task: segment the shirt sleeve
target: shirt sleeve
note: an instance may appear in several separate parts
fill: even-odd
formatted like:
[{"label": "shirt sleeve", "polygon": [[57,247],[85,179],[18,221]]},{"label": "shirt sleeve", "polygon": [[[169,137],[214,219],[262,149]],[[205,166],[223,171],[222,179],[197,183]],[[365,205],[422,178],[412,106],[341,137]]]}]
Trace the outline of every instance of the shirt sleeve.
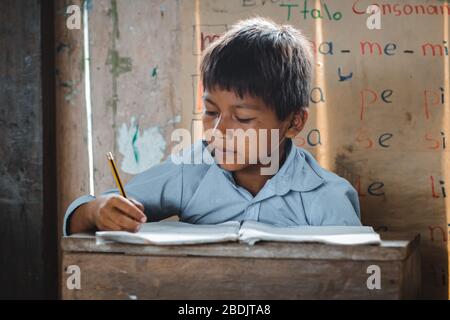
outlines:
[{"label": "shirt sleeve", "polygon": [[312,225],[327,226],[361,226],[360,209],[358,194],[351,184],[346,180],[341,178],[340,180],[328,182],[317,194],[311,206],[311,211],[313,216]]},{"label": "shirt sleeve", "polygon": [[[174,215],[179,215],[182,198],[182,190],[183,180],[182,176],[183,170],[183,164],[173,163],[171,156],[167,160],[135,176],[124,186],[127,197],[135,199],[143,204],[148,223],[149,222],[159,221]],[[97,198],[91,195],[85,195],[78,198],[69,205],[65,214],[63,222],[63,233],[65,237],[69,234],[70,218],[77,208]],[[119,194],[118,188],[105,191],[100,195],[115,194]]]}]

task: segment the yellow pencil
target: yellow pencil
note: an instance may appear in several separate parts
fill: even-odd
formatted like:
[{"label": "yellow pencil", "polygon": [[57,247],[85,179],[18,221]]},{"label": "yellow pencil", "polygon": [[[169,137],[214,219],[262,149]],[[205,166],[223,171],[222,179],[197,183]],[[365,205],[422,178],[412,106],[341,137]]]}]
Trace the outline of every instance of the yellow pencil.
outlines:
[{"label": "yellow pencil", "polygon": [[113,156],[111,152],[108,152],[107,155],[106,154],[111,170],[117,186],[122,196],[126,198],[126,194],[121,180],[116,166],[114,160]]}]

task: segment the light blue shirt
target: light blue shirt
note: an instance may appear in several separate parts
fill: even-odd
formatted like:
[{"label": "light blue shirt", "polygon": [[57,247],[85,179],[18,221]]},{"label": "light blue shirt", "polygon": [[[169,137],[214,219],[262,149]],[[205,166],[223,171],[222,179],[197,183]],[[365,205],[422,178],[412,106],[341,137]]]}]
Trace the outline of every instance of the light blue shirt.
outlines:
[{"label": "light blue shirt", "polygon": [[[254,220],[278,226],[310,225],[361,226],[359,201],[357,192],[347,180],[321,167],[311,154],[306,150],[296,146],[288,139],[286,160],[276,174],[269,179],[255,197],[244,188],[236,184],[231,173],[219,167],[208,152],[204,152],[206,143],[200,140],[185,151],[182,156],[194,157],[197,152],[209,155],[210,159],[199,164],[180,164],[171,156],[165,161],[135,176],[125,187],[127,195],[141,202],[144,206],[148,222],[158,221],[178,214],[180,221],[197,224],[214,224],[233,220],[237,221]],[[64,235],[66,235],[71,214],[81,205],[96,198],[86,194],[72,202],[68,208],[64,218]],[[118,193],[118,189],[112,189],[102,194]]]}]

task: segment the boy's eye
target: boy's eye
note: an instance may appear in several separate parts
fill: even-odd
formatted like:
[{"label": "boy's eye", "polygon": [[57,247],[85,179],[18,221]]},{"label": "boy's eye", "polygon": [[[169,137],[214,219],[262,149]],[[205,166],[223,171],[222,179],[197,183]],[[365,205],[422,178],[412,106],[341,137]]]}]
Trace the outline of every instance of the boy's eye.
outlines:
[{"label": "boy's eye", "polygon": [[218,112],[213,111],[209,111],[205,110],[204,113],[205,115],[210,116],[217,116],[218,114]]},{"label": "boy's eye", "polygon": [[236,117],[237,120],[242,123],[248,123],[256,118],[240,118]]}]

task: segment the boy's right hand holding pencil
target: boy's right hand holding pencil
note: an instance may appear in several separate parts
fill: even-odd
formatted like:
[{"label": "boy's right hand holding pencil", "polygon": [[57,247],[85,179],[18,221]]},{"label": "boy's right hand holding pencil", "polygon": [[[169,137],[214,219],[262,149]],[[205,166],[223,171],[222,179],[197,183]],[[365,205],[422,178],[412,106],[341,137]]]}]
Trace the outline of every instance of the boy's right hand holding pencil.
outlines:
[{"label": "boy's right hand holding pencil", "polygon": [[97,229],[99,230],[122,231],[137,232],[140,228],[142,223],[146,223],[146,218],[143,205],[135,200],[126,198],[120,195],[110,195],[105,197],[101,197],[97,209],[93,211],[93,220]]},{"label": "boy's right hand holding pencil", "polygon": [[140,228],[142,224],[146,222],[146,216],[144,213],[144,205],[133,199],[128,199],[120,195],[108,195],[101,196],[77,208],[72,217],[70,223],[70,234],[75,233],[86,232],[95,230],[108,231],[122,231],[137,232]]},{"label": "boy's right hand holding pencil", "polygon": [[113,176],[115,180],[121,195],[116,194],[101,196],[77,208],[72,217],[70,222],[69,231],[71,234],[96,230],[107,231],[122,231],[137,232],[140,228],[142,224],[146,222],[146,216],[144,213],[144,206],[138,201],[126,197],[125,191],[117,170],[112,154],[108,153],[107,155]]}]

